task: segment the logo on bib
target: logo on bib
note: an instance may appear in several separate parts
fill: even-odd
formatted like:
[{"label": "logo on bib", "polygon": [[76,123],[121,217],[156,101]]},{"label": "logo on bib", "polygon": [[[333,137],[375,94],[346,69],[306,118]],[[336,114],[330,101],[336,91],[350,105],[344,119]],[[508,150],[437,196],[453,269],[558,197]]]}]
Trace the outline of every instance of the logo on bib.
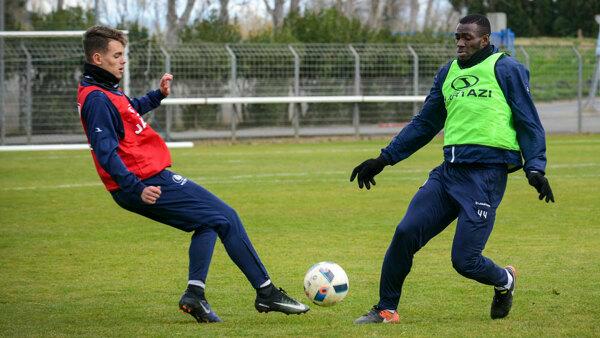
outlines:
[{"label": "logo on bib", "polygon": [[454,90],[460,90],[471,87],[478,83],[479,82],[479,78],[475,76],[471,75],[465,75],[457,77],[452,81],[451,86]]},{"label": "logo on bib", "polygon": [[172,176],[173,181],[178,184],[183,185],[188,181],[188,179],[183,177],[183,176],[176,174]]}]

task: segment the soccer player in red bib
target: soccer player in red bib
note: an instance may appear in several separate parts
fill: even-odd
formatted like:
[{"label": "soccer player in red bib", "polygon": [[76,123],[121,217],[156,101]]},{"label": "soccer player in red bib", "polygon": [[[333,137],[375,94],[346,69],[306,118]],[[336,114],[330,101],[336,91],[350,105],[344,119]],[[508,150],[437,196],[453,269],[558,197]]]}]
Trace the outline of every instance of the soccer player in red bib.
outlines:
[{"label": "soccer player in red bib", "polygon": [[310,308],[290,297],[281,289],[275,287],[249,239],[242,223],[235,210],[198,184],[165,168],[171,166],[171,157],[164,141],[143,119],[143,115],[159,106],[162,99],[170,95],[171,74],[164,74],[160,81],[160,88],[138,98],[130,98],[121,90],[119,83],[122,78],[126,61],[124,51],[127,40],[122,32],[108,27],[94,26],[86,31],[83,42],[85,62],[77,99],[82,124],[90,146],[95,167],[103,183],[117,204],[125,209],[184,231],[193,233],[189,249],[189,268],[188,285],[179,303],[180,309],[190,314],[199,322],[221,322],[205,298],[205,284],[209,266],[217,237],[221,240],[229,256],[240,269],[257,292],[255,307],[259,312],[275,311],[290,314],[306,313]]}]

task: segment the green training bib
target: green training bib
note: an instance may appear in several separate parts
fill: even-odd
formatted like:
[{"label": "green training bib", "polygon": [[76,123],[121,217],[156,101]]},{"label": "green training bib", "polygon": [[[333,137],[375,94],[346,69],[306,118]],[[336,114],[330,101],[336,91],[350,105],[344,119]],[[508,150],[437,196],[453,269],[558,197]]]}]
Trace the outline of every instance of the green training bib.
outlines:
[{"label": "green training bib", "polygon": [[497,81],[494,69],[497,61],[504,53],[495,53],[480,63],[470,68],[460,69],[457,60],[453,61],[442,87],[447,115],[444,130],[444,146],[452,145],[471,144],[482,145],[511,150],[520,150],[516,137],[511,110]]}]

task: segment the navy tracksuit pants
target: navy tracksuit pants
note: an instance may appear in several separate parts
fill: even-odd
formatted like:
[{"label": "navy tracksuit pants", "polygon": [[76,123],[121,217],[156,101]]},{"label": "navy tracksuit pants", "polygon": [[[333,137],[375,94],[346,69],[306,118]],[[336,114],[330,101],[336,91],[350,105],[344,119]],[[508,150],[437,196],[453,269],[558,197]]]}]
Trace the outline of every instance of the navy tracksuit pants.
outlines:
[{"label": "navy tracksuit pants", "polygon": [[148,186],[161,186],[161,195],[153,205],[143,203],[140,196],[136,194],[124,192],[120,190],[112,193],[113,198],[119,205],[125,209],[187,232],[193,232],[189,250],[189,280],[199,280],[205,283],[217,236],[221,240],[229,256],[241,270],[255,289],[269,279],[267,272],[254,249],[240,219],[235,211],[220,199],[199,185],[188,179],[167,170],[164,170],[158,174],[143,181]]},{"label": "navy tracksuit pants", "polygon": [[466,277],[485,284],[497,286],[505,285],[508,281],[505,270],[497,265],[490,259],[483,256],[482,252],[493,228],[496,210],[502,199],[506,186],[508,176],[506,165],[486,164],[454,164],[445,162],[430,172],[428,179],[415,195],[409,205],[405,215],[397,227],[395,233],[384,258],[380,283],[380,300],[377,307],[384,309],[397,309],[400,298],[403,283],[411,268],[415,253],[450,224],[454,220],[458,218],[451,254],[452,263],[457,272]]}]

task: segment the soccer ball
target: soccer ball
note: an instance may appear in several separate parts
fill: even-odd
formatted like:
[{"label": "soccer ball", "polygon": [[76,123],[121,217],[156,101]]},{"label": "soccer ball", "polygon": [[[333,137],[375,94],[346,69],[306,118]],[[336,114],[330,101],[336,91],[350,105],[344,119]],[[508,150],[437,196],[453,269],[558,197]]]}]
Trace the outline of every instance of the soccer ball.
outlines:
[{"label": "soccer ball", "polygon": [[348,278],[345,272],[338,264],[331,262],[321,262],[314,265],[309,269],[304,278],[304,290],[307,297],[314,303],[321,306],[331,306],[343,300],[347,294],[349,289],[349,283]]}]

